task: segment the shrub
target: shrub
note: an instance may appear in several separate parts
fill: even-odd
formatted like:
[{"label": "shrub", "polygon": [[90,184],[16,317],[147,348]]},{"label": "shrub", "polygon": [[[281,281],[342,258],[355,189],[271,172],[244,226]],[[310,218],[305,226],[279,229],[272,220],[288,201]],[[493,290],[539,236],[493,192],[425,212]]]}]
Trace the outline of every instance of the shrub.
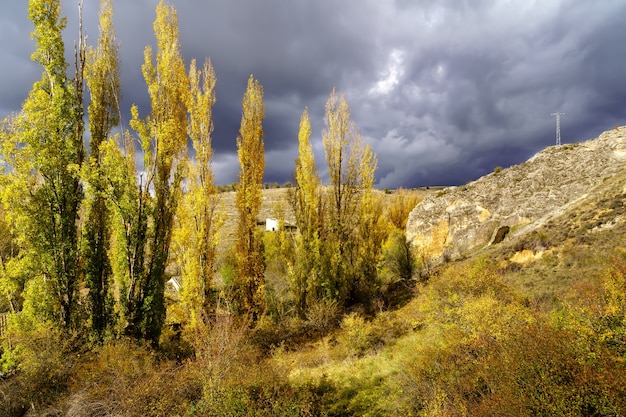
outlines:
[{"label": "shrub", "polygon": [[622,415],[626,409],[626,382],[620,377],[626,370],[623,363],[615,360],[603,349],[598,347],[595,341],[578,332],[556,327],[540,319],[538,323],[515,329],[515,336],[502,343],[491,342],[486,353],[481,372],[489,388],[485,395],[469,404],[472,415],[492,415],[497,412],[506,415]]},{"label": "shrub", "polygon": [[[16,374],[11,378],[1,384],[0,390],[6,394],[0,397],[0,409],[17,410],[30,406],[33,410],[40,410],[53,403],[67,390],[67,383],[74,361],[71,353],[72,339],[46,322],[30,322],[19,315],[11,315],[7,332],[3,337],[5,342],[2,358],[4,372]],[[11,394],[12,390],[17,390],[18,395]]]},{"label": "shrub", "polygon": [[357,356],[361,356],[370,350],[375,342],[375,338],[372,332],[370,323],[369,325],[362,316],[356,313],[351,313],[344,317],[341,324],[341,330],[339,333],[338,338],[339,342],[349,355],[353,353]]},{"label": "shrub", "polygon": [[399,318],[392,312],[382,312],[370,321],[365,319],[363,316],[357,313],[351,313],[345,316],[342,321],[336,337],[341,352],[341,356],[346,357],[354,356],[359,357],[372,353],[395,340],[408,332],[410,328],[409,324]]},{"label": "shrub", "polygon": [[123,340],[105,344],[86,355],[75,368],[72,374],[71,395],[66,404],[67,415],[109,415],[142,416],[184,415],[190,405],[200,400],[202,396],[202,382],[197,370],[189,361],[183,367],[171,361],[159,359],[156,351],[146,345],[140,345],[128,340]]},{"label": "shrub", "polygon": [[247,375],[244,379],[237,382],[233,381],[215,389],[210,395],[206,395],[188,411],[188,415],[213,416],[217,417],[228,416],[320,416],[329,415],[325,412],[330,406],[325,395],[333,388],[320,384],[308,384],[295,387],[289,384],[283,376],[278,374],[264,362],[261,370],[261,364],[250,364]]},{"label": "shrub", "polygon": [[337,325],[341,314],[341,311],[337,302],[328,300],[321,298],[323,299],[318,299],[311,303],[307,312],[307,326],[319,334],[324,334]]}]

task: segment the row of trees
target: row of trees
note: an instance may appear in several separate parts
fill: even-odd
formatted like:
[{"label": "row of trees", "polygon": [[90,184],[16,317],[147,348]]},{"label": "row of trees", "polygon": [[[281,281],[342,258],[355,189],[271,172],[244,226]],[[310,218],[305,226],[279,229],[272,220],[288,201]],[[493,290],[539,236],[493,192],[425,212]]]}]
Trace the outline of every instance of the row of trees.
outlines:
[{"label": "row of trees", "polygon": [[327,102],[323,140],[331,187],[322,188],[317,172],[310,139],[311,129],[307,110],[302,115],[299,133],[299,156],[296,161],[295,183],[296,187],[292,198],[300,233],[297,237],[294,266],[290,269],[296,308],[300,316],[306,316],[308,306],[321,300],[347,307],[367,299],[375,281],[377,261],[384,236],[375,232],[383,230],[375,224],[381,217],[382,204],[372,195],[376,160],[369,146],[363,146],[360,135],[350,117],[349,107],[343,95],[339,95],[333,90]]},{"label": "row of trees", "polygon": [[[169,265],[175,264],[183,278],[182,300],[188,326],[193,330],[217,310],[216,282],[217,232],[224,219],[211,168],[212,107],[215,102],[216,75],[209,59],[199,69],[194,59],[188,69],[182,57],[176,10],[162,2],[157,6],[154,27],[158,48],[146,47],[142,69],[151,101],[151,112],[143,118],[135,105],[131,109],[130,131],[112,133],[120,120],[120,67],[111,0],[101,0],[100,35],[97,46],[87,48],[81,31],[75,48],[74,77],[69,75],[61,33],[65,26],[60,0],[29,0],[29,13],[37,46],[32,58],[44,68],[41,80],[35,83],[20,112],[2,121],[1,137],[3,222],[10,235],[3,236],[0,269],[0,290],[23,325],[32,326],[42,322],[53,323],[67,331],[88,328],[99,339],[108,332],[158,342],[166,315],[164,288]],[[323,141],[331,184],[321,186],[310,141],[311,127],[306,109],[302,115],[299,134],[299,150],[291,199],[299,230],[285,259],[295,310],[304,319],[312,305],[323,303],[344,308],[369,301],[378,287],[379,261],[392,223],[384,221],[382,202],[372,193],[377,160],[369,147],[363,145],[344,96],[333,91],[327,102]],[[264,116],[263,87],[252,75],[243,98],[241,125],[237,141],[240,170],[236,201],[238,218],[234,275],[229,293],[231,310],[257,319],[267,311],[263,239],[255,229],[262,199],[264,164],[263,120]],[[85,145],[86,132],[83,109],[87,108],[89,147]],[[187,143],[190,139],[195,157],[191,158]]]}]

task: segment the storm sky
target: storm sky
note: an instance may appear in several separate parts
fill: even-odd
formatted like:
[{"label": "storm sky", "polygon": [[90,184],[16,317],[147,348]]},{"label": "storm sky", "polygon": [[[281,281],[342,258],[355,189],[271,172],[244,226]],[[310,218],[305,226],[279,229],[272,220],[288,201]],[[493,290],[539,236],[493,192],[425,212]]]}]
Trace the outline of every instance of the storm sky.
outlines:
[{"label": "storm sky", "polygon": [[[313,129],[312,139],[320,172],[325,179],[325,160],[321,141],[325,103],[333,87],[346,95],[353,118],[364,139],[378,156],[376,187],[385,188],[464,184],[492,171],[497,166],[505,167],[521,162],[555,142],[555,112],[567,113],[561,119],[562,143],[585,141],[616,125],[626,125],[626,0],[536,0],[169,0],[177,10],[185,60],[211,58],[217,74],[213,167],[217,184],[228,184],[237,180],[236,138],[241,117],[241,101],[250,73],[264,86],[266,115],[264,122],[266,169],[264,182],[292,181],[298,144],[297,137],[300,115],[307,106]],[[33,83],[41,77],[41,68],[29,60],[35,46],[29,35],[33,27],[27,16],[27,0],[0,3],[0,118],[19,110]],[[113,0],[114,20],[121,53],[124,128],[128,128],[129,106],[136,102],[143,117],[151,110],[141,70],[144,47],[156,44],[152,26],[158,0]],[[97,41],[99,0],[84,0],[84,29],[92,46]],[[77,33],[78,0],[62,3],[69,23],[64,35],[69,60]]]}]

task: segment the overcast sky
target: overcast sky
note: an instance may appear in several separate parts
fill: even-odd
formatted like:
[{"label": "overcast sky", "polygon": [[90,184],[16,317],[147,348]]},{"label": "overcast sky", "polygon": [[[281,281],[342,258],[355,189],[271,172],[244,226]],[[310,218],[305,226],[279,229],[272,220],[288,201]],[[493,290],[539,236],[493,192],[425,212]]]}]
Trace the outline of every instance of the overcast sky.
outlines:
[{"label": "overcast sky", "polygon": [[[566,112],[561,121],[562,143],[585,141],[616,125],[626,125],[626,0],[235,0],[170,0],[178,12],[183,50],[186,60],[211,58],[217,74],[213,167],[218,185],[236,181],[238,168],[235,142],[241,117],[241,101],[249,74],[254,74],[264,87],[266,112],[264,123],[266,155],[265,182],[291,182],[297,154],[297,135],[300,116],[305,106],[309,108],[317,165],[324,178],[325,163],[321,139],[325,103],[333,87],[346,95],[355,123],[378,157],[377,187],[386,188],[464,184],[492,171],[497,166],[505,167],[521,162],[555,142],[555,112]],[[0,3],[0,118],[19,109],[34,82],[40,78],[42,69],[29,60],[35,46],[29,35],[33,27],[27,16],[27,0],[13,0]],[[141,68],[144,47],[156,44],[152,27],[157,0],[113,0],[115,25],[121,50],[124,122],[128,123],[130,103],[136,103],[144,116],[150,108]],[[84,28],[90,44],[97,43],[99,0],[84,0]],[[69,23],[64,35],[69,58],[76,35],[77,0],[62,3]]]}]

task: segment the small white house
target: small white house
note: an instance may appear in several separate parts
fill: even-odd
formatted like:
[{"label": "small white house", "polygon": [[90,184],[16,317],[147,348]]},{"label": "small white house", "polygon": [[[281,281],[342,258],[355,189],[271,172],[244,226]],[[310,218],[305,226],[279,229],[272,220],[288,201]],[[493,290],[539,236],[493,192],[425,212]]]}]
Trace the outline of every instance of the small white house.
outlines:
[{"label": "small white house", "polygon": [[279,220],[277,219],[271,218],[267,218],[266,221],[266,231],[278,231],[279,229]]}]

